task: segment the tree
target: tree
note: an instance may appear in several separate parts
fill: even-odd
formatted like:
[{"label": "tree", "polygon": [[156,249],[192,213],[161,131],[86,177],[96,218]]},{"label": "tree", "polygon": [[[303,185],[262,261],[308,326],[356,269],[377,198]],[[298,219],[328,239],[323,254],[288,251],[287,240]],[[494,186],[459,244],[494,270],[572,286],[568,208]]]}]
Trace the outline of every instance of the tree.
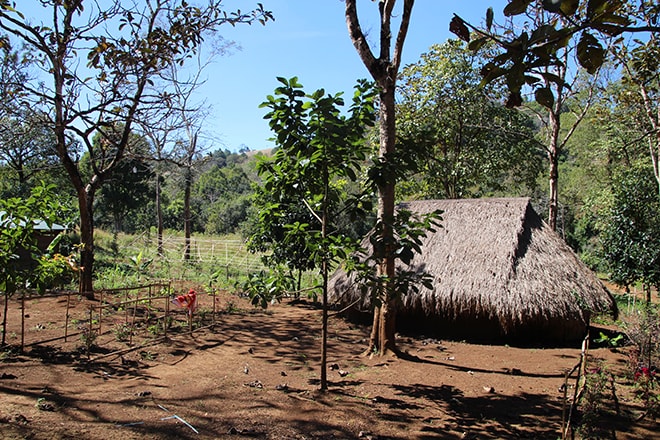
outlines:
[{"label": "tree", "polygon": [[[534,60],[523,66],[517,66],[508,74],[501,73],[511,64],[511,59],[505,65],[500,60],[506,56],[496,53],[492,60],[483,67],[482,72],[489,81],[505,76],[510,92],[507,104],[510,108],[524,104],[521,94],[524,83],[530,86],[541,109],[534,112],[542,126],[545,139],[543,143],[549,166],[548,224],[553,230],[557,230],[557,219],[559,207],[559,161],[567,142],[584,118],[593,102],[596,80],[591,80],[582,84],[589,84],[588,92],[581,101],[573,99],[571,111],[575,116],[568,130],[562,131],[562,120],[567,108],[567,103],[574,95],[575,86],[579,76],[581,68],[596,76],[603,59],[595,66],[583,60],[584,45],[593,40],[591,34],[584,33],[577,44],[572,44],[571,34],[567,34],[566,39],[541,53],[535,53],[531,56]],[[535,5],[525,5],[522,12],[510,6],[504,11],[506,16],[518,16],[527,19],[522,25],[539,30],[530,37],[523,31],[518,43],[525,44],[530,39],[529,44],[544,44],[546,38],[551,38],[555,26],[559,25],[564,30],[570,23],[571,18],[548,11],[545,4],[536,3]],[[604,57],[604,50],[597,41],[591,48],[594,56]],[[478,48],[489,39],[483,36],[471,43],[471,48]],[[537,61],[535,57],[543,58],[552,56],[553,62],[544,63]],[[506,32],[513,32],[514,23],[512,19],[506,27]],[[499,36],[495,41],[502,42]]]},{"label": "tree", "polygon": [[[652,2],[644,1],[631,2],[616,0],[561,0],[555,1],[511,0],[503,10],[504,15],[510,19],[509,25],[497,33],[492,7],[486,11],[486,25],[484,29],[478,29],[455,15],[449,29],[476,49],[490,41],[495,42],[502,50],[481,70],[485,82],[491,82],[503,77],[509,90],[507,105],[513,107],[523,104],[522,93],[524,86],[533,90],[535,100],[547,110],[547,147],[549,163],[549,224],[555,230],[558,210],[558,168],[559,158],[566,143],[590,107],[593,99],[584,100],[576,113],[576,120],[560,140],[561,116],[566,100],[572,89],[571,83],[576,76],[568,73],[572,66],[578,66],[592,75],[596,74],[605,61],[607,51],[603,43],[625,32],[658,32],[657,19],[660,8]],[[647,9],[656,19],[654,26],[639,22],[636,18]],[[527,16],[530,20],[516,29],[513,22],[514,18]],[[471,38],[470,29],[475,30],[476,38]]]},{"label": "tree", "polygon": [[360,57],[379,89],[379,156],[375,166],[370,173],[378,189],[378,199],[377,222],[382,227],[377,228],[381,245],[374,249],[378,252],[376,268],[377,274],[382,281],[376,293],[378,299],[376,303],[369,349],[383,355],[397,351],[395,338],[396,326],[396,293],[392,280],[396,278],[395,267],[395,253],[397,248],[394,236],[396,171],[397,163],[395,158],[396,148],[395,96],[397,77],[399,70],[403,48],[409,26],[414,0],[403,0],[400,22],[393,49],[391,23],[396,0],[379,0],[378,4],[380,20],[379,49],[378,57],[374,54],[360,25],[356,4],[357,0],[346,0],[345,14],[349,35]]},{"label": "tree", "polygon": [[[636,40],[636,47],[630,49],[624,46],[615,53],[623,68],[623,81],[628,87],[628,91],[632,88],[633,94],[626,93],[618,95],[618,103],[623,104],[627,110],[632,111],[633,115],[629,120],[630,127],[638,131],[640,140],[645,138],[650,156],[658,189],[660,195],[660,35],[651,34],[646,41]],[[645,16],[646,21],[652,21],[653,17]]]},{"label": "tree", "polygon": [[610,270],[610,279],[620,285],[629,286],[641,281],[647,296],[647,300],[650,304],[650,287],[660,288],[660,196],[657,192],[654,179],[650,178],[650,166],[639,166],[626,170],[615,181],[614,194],[609,220],[602,237],[603,253]]},{"label": "tree", "polygon": [[[261,207],[260,218],[279,219],[284,232],[283,241],[285,247],[292,239],[298,247],[303,241],[314,268],[319,268],[322,279],[321,294],[322,304],[321,389],[327,390],[328,278],[331,266],[339,260],[345,259],[349,250],[354,247],[355,241],[345,236],[332,224],[340,209],[360,210],[358,198],[343,204],[334,179],[342,178],[354,181],[358,178],[358,171],[366,158],[365,129],[374,123],[374,93],[370,85],[364,81],[357,85],[348,116],[342,115],[341,108],[344,104],[341,94],[331,95],[320,89],[309,95],[305,94],[296,77],[290,79],[278,78],[282,85],[275,90],[275,96],[269,96],[262,106],[271,110],[265,117],[276,136],[277,150],[272,160],[259,163],[259,171],[264,180],[264,189],[273,196],[273,201]],[[304,207],[309,215],[309,222],[292,221],[287,215]]]},{"label": "tree", "polygon": [[532,122],[526,114],[506,108],[498,102],[504,90],[492,83],[482,88],[479,67],[487,61],[487,55],[471,51],[459,40],[449,40],[443,44],[432,46],[417,63],[407,66],[402,70],[399,81],[399,96],[397,110],[397,137],[404,150],[411,151],[416,147],[423,156],[424,169],[419,179],[411,184],[415,197],[432,198],[456,198],[473,197],[500,191],[507,182],[525,184],[529,187],[534,186],[542,164]]},{"label": "tree", "polygon": [[[39,110],[53,131],[57,154],[76,192],[80,214],[81,256],[82,275],[81,288],[87,297],[93,298],[94,230],[93,210],[96,192],[119,164],[129,143],[135,119],[141,109],[159,104],[145,96],[146,87],[164,70],[173,65],[183,65],[190,56],[199,50],[205,36],[224,24],[263,22],[273,18],[261,5],[249,13],[225,13],[219,0],[210,0],[204,8],[167,0],[145,0],[142,6],[132,3],[128,6],[118,0],[101,4],[97,2],[46,0],[32,6],[45,8],[45,16],[52,17],[52,23],[34,26],[31,20],[10,6],[8,1],[0,2],[0,29],[24,44],[34,63],[41,69],[41,78],[22,85],[22,91],[33,107]],[[93,158],[91,178],[85,181],[75,153],[70,148],[72,139],[78,140]],[[99,152],[92,139],[98,136],[102,137]],[[123,127],[118,137],[112,129],[119,126]],[[118,26],[111,35],[106,31],[112,26]]]},{"label": "tree", "polygon": [[146,206],[153,197],[150,184],[153,179],[153,173],[151,167],[143,158],[151,155],[150,146],[144,137],[133,134],[127,147],[125,155],[109,176],[106,185],[101,187],[97,205],[99,214],[108,213],[112,219],[112,223],[101,223],[106,226],[111,226],[115,233],[122,231],[126,232],[125,227],[128,223],[133,229],[138,222],[130,220],[126,217],[133,217],[137,214],[136,210]]},{"label": "tree", "polygon": [[[550,73],[539,75],[530,74],[541,69],[554,66],[566,66],[562,56],[566,47],[577,38],[576,55],[578,64],[590,73],[596,72],[604,63],[606,52],[601,40],[624,34],[660,32],[658,21],[660,6],[652,0],[623,1],[619,0],[512,0],[503,9],[504,17],[511,18],[529,13],[538,15],[538,11],[546,11],[546,19],[516,29],[504,28],[500,34],[494,24],[494,13],[492,8],[487,8],[485,28],[477,28],[455,14],[448,28],[461,39],[469,43],[472,49],[477,49],[492,40],[502,50],[481,71],[486,83],[504,77],[509,93],[507,105],[514,107],[522,104],[522,90],[524,86],[532,86],[537,92],[534,98],[542,105],[551,101],[544,81],[560,84],[565,80]],[[472,39],[470,29],[474,30],[476,38]],[[640,17],[647,17],[646,22],[640,22]]]},{"label": "tree", "polygon": [[0,200],[0,288],[4,296],[4,309],[2,327],[2,340],[0,344],[4,346],[6,342],[7,326],[7,310],[10,297],[16,292],[35,286],[42,293],[55,272],[68,269],[68,264],[60,258],[52,262],[47,259],[39,258],[40,252],[37,246],[34,230],[35,220],[43,221],[49,226],[56,222],[66,221],[69,216],[65,214],[70,212],[66,206],[60,203],[54,193],[54,186],[44,186],[40,185],[33,188],[29,197],[23,198],[16,197]]},{"label": "tree", "polygon": [[26,55],[19,51],[15,51],[8,43],[0,46],[0,94],[3,98],[0,104],[0,163],[6,166],[13,181],[7,196],[29,196],[31,180],[37,177],[46,177],[48,172],[54,169],[60,170],[55,152],[51,147],[54,141],[52,133],[38,113],[29,108],[22,100],[21,85],[30,79],[29,64],[22,63],[21,59]]}]

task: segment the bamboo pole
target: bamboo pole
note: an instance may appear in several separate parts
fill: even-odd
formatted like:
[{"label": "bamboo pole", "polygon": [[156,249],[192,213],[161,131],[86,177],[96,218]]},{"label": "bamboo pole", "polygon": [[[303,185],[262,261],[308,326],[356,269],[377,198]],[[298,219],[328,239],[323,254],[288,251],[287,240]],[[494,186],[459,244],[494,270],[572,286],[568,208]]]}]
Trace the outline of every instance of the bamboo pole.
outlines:
[{"label": "bamboo pole", "polygon": [[100,292],[100,302],[101,306],[99,306],[99,312],[98,310],[99,315],[99,319],[98,328],[99,336],[102,332],[102,327],[101,329],[102,323],[102,306],[103,302],[104,292],[102,289]]},{"label": "bamboo pole", "polygon": [[70,300],[71,294],[69,290],[67,293],[66,313],[65,316],[65,327],[64,342],[67,342],[68,338],[68,329],[70,313]]},{"label": "bamboo pole", "polygon": [[25,347],[25,294],[23,291],[21,294],[21,352],[23,352]]}]

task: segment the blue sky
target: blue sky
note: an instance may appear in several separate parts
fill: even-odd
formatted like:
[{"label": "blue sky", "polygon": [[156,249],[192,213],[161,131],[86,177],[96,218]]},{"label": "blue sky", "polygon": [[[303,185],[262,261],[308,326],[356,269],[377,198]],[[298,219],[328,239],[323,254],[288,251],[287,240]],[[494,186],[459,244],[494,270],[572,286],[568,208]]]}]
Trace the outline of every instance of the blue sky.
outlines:
[{"label": "blue sky", "polygon": [[[224,38],[238,43],[242,49],[218,58],[207,69],[207,81],[200,93],[213,110],[207,121],[206,132],[214,137],[210,149],[226,148],[235,152],[243,146],[256,150],[275,146],[266,140],[273,135],[263,117],[268,110],[257,107],[279,84],[275,78],[297,76],[307,93],[323,87],[327,93],[345,92],[350,97],[357,79],[370,77],[350,41],[344,18],[344,3],[339,0],[260,0],[265,8],[273,11],[276,20],[264,26],[258,25],[222,28],[220,32]],[[454,13],[475,24],[482,22],[487,6],[493,6],[497,19],[507,0],[417,0],[414,5],[410,27],[404,48],[403,65],[414,63],[432,44],[441,43],[453,36],[448,32],[449,23]],[[369,34],[375,43],[379,32],[377,4],[369,0],[359,0],[358,7],[363,30]],[[228,0],[224,2],[226,8],[239,7],[245,11],[257,2]]]},{"label": "blue sky", "polygon": [[[267,140],[273,135],[263,117],[268,110],[258,107],[279,84],[275,78],[297,76],[307,93],[323,87],[327,93],[345,92],[349,98],[358,78],[371,79],[349,38],[344,17],[344,2],[340,0],[224,0],[225,10],[251,10],[260,1],[266,10],[272,10],[275,20],[264,25],[221,26],[219,34],[226,40],[235,42],[240,48],[218,57],[205,70],[206,82],[201,89],[198,100],[203,100],[213,109],[205,121],[206,148],[210,150],[225,149],[236,151],[245,146],[254,151],[275,146]],[[443,42],[454,36],[447,30],[454,12],[475,25],[482,23],[488,7],[493,6],[496,22],[508,0],[416,0],[403,53],[402,66],[416,62],[431,45]],[[358,11],[362,27],[367,34],[373,50],[377,51],[379,29],[377,2],[370,0],[358,0]],[[36,8],[31,1],[22,12],[34,19],[45,12],[42,8]],[[400,12],[402,1],[398,0],[396,12]],[[398,23],[394,22],[393,33],[398,29]]]}]

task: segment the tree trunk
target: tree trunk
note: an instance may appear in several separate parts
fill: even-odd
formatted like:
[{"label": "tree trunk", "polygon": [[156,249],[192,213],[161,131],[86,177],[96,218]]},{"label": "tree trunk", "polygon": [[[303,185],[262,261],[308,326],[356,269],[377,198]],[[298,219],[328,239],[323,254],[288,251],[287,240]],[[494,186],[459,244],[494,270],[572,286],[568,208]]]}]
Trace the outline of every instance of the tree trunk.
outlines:
[{"label": "tree trunk", "polygon": [[558,159],[556,154],[548,153],[549,164],[549,203],[548,224],[553,231],[557,231],[558,203],[558,180],[559,176],[558,167]]},{"label": "tree trunk", "polygon": [[[376,347],[380,355],[396,353],[395,323],[396,313],[396,292],[393,292],[392,285],[395,276],[394,239],[393,225],[395,206],[395,182],[393,176],[388,176],[383,184],[378,186],[378,218],[382,223],[382,240],[384,244],[384,254],[377,266],[377,276],[385,280],[379,291],[379,306],[375,311],[379,316],[375,339],[375,346],[369,346],[369,352],[373,352]],[[395,148],[395,111],[394,88],[392,80],[392,86],[385,88],[381,88],[380,99],[380,145],[379,156],[384,163],[391,161]]]},{"label": "tree trunk", "polygon": [[2,325],[2,340],[0,344],[0,345],[5,346],[6,342],[7,326],[7,315],[8,309],[9,295],[8,291],[4,291],[4,309]]},{"label": "tree trunk", "polygon": [[[320,373],[320,388],[323,392],[328,389],[327,372],[327,345],[328,323],[328,260],[326,255],[322,263],[322,276],[323,280],[322,295],[322,327],[321,350]],[[321,227],[325,230],[326,226],[325,224]]]},{"label": "tree trunk", "polygon": [[164,255],[163,250],[163,218],[161,202],[161,193],[160,176],[160,172],[156,171],[156,188],[155,186],[156,193],[156,201],[157,233],[157,250],[158,256],[162,257]]},{"label": "tree trunk", "polygon": [[559,144],[560,122],[561,100],[558,100],[554,108],[549,111],[549,123],[550,135],[548,148],[549,170],[549,203],[548,224],[553,231],[557,231],[558,204],[559,205],[558,199],[559,159]]},{"label": "tree trunk", "polygon": [[328,295],[329,249],[327,241],[328,231],[328,225],[329,211],[328,213],[330,177],[325,167],[323,179],[324,190],[321,223],[321,231],[323,247],[323,255],[321,271],[322,271],[322,326],[320,374],[320,389],[325,392],[328,388],[327,373],[327,345],[328,323]]},{"label": "tree trunk", "polygon": [[94,246],[93,237],[94,233],[93,212],[93,201],[94,197],[93,193],[84,190],[79,190],[78,196],[80,215],[80,238],[81,242],[80,263],[80,275],[81,279],[80,286],[80,294],[91,300],[94,299],[93,280],[94,250]]},{"label": "tree trunk", "polygon": [[[414,0],[404,0],[400,26],[396,38],[393,54],[391,54],[392,43],[391,18],[396,0],[379,0],[378,4],[380,16],[379,57],[375,57],[360,26],[357,11],[356,0],[346,0],[345,14],[349,35],[361,59],[380,89],[379,132],[380,141],[379,158],[382,162],[383,170],[388,170],[395,164],[389,165],[395,150],[395,96],[396,80],[401,60],[401,56],[411,16]],[[395,259],[392,251],[394,242],[393,228],[395,196],[395,176],[386,174],[378,184],[378,220],[383,226],[381,239],[384,244],[383,255],[377,256],[377,275],[385,277],[382,286],[377,287],[379,304],[374,310],[374,323],[368,354],[377,351],[380,356],[397,352],[395,338],[396,294],[393,290],[391,281],[395,275]]]},{"label": "tree trunk", "polygon": [[191,249],[190,250],[191,232],[191,216],[190,203],[192,180],[192,172],[190,168],[186,168],[186,172],[184,194],[184,234],[185,240],[184,255],[183,257],[185,261],[189,261]]}]

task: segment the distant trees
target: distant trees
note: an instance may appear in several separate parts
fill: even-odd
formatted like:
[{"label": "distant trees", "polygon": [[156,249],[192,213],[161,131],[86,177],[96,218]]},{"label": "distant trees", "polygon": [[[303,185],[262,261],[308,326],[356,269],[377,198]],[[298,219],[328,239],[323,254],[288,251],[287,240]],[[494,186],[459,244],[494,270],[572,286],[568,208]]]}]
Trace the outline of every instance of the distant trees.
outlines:
[{"label": "distant trees", "polygon": [[[182,65],[200,46],[206,34],[214,31],[222,24],[265,22],[273,17],[261,7],[247,13],[226,13],[220,1],[210,0],[204,8],[165,0],[146,0],[143,7],[132,4],[128,6],[118,0],[103,4],[78,0],[65,2],[46,0],[31,5],[42,9],[53,22],[45,24],[34,24],[33,19],[14,9],[6,2],[0,3],[0,29],[25,45],[32,62],[40,69],[40,79],[20,85],[25,99],[46,118],[54,136],[57,154],[76,192],[80,214],[82,289],[86,296],[93,298],[94,232],[94,201],[97,191],[121,162],[128,144],[135,120],[144,106],[157,105],[158,101],[145,94],[147,86],[172,65]],[[92,174],[86,182],[79,166],[77,153],[70,148],[74,138],[90,153]],[[101,141],[95,146],[93,139],[101,135]],[[118,136],[114,129],[118,127],[123,127]],[[117,26],[110,35],[108,27]]]},{"label": "distant trees", "polygon": [[248,217],[253,189],[253,182],[243,168],[237,164],[227,165],[226,160],[221,164],[209,164],[209,169],[200,174],[194,187],[192,198],[196,207],[198,207],[200,219],[200,227],[206,232],[212,234],[220,234],[233,233],[239,230]]},{"label": "distant trees", "polygon": [[616,180],[616,185],[613,189],[613,199],[609,214],[609,219],[602,234],[603,254],[607,262],[611,281],[623,286],[630,286],[641,282],[649,304],[651,299],[651,286],[660,291],[660,200],[650,167],[637,167],[621,171],[621,175]]},{"label": "distant trees", "polygon": [[542,156],[539,143],[535,139],[535,127],[527,114],[506,108],[500,102],[504,89],[492,83],[482,87],[479,69],[488,60],[484,54],[471,51],[460,40],[449,40],[442,44],[432,46],[417,63],[404,67],[399,78],[399,97],[397,107],[397,138],[404,151],[418,150],[424,168],[416,178],[401,183],[399,192],[410,193],[415,197],[430,198],[456,198],[475,197],[496,194],[517,185],[523,195],[533,188],[542,166]]}]

